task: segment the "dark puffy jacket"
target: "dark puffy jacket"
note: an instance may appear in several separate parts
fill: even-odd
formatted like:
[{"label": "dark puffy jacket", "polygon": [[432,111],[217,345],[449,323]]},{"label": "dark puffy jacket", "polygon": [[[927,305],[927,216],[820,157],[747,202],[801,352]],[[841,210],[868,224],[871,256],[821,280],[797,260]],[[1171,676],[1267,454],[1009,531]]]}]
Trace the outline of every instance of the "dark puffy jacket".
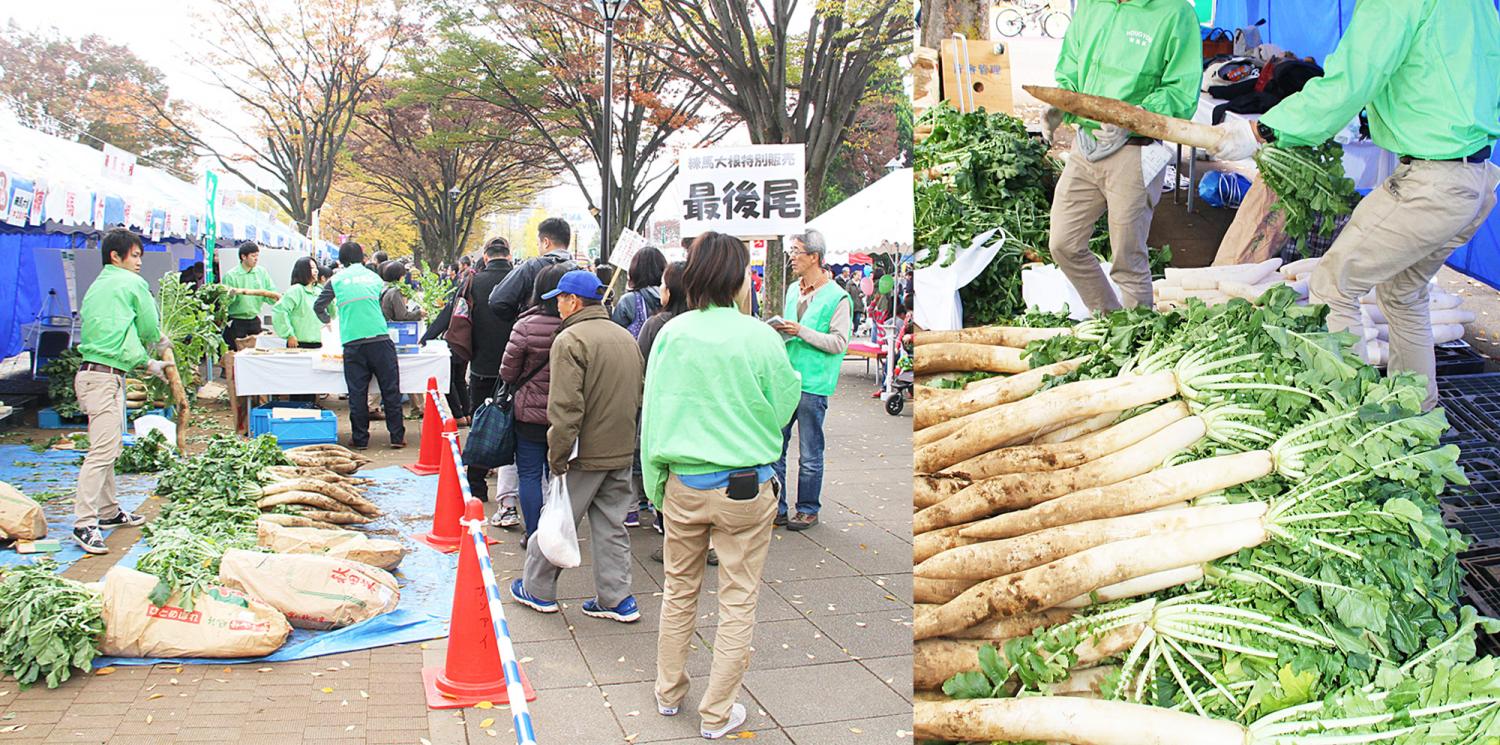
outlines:
[{"label": "dark puffy jacket", "polygon": [[[499,318],[491,310],[486,300],[493,289],[500,285],[512,270],[511,261],[504,259],[492,259],[487,261],[484,270],[472,274],[472,284],[469,293],[472,328],[473,358],[470,362],[470,369],[473,374],[489,377],[497,376],[501,358],[510,335],[513,318],[509,320]],[[434,339],[447,331],[454,303],[451,298],[438,316],[432,320],[422,342]]]},{"label": "dark puffy jacket", "polygon": [[535,307],[522,314],[514,326],[500,365],[500,377],[503,381],[514,384],[540,365],[540,369],[517,393],[514,400],[513,415],[518,421],[544,425],[548,423],[547,409],[550,386],[550,373],[548,362],[552,342],[562,322],[559,317],[543,313],[541,308]]}]

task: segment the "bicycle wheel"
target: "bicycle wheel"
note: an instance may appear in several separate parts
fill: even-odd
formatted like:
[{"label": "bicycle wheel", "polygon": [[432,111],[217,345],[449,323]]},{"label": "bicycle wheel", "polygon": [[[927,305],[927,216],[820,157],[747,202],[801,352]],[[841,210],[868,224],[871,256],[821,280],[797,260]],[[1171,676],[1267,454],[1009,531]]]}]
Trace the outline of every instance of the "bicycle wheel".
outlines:
[{"label": "bicycle wheel", "polygon": [[1060,39],[1064,36],[1071,21],[1070,15],[1064,12],[1054,12],[1045,13],[1041,20],[1041,29],[1043,34],[1048,37]]},{"label": "bicycle wheel", "polygon": [[1013,8],[1007,8],[1000,11],[995,17],[995,27],[998,33],[1005,37],[1014,37],[1020,34],[1025,26],[1024,16],[1017,10]]}]

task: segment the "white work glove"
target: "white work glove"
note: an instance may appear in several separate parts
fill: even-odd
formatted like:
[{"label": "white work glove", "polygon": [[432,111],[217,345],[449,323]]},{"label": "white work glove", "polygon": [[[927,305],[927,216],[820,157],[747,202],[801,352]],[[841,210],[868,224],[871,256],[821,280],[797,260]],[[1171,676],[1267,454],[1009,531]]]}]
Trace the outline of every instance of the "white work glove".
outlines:
[{"label": "white work glove", "polygon": [[1062,126],[1065,114],[1062,110],[1052,106],[1048,106],[1043,113],[1043,125],[1044,123],[1043,138],[1044,142],[1051,144],[1054,138],[1056,130]]},{"label": "white work glove", "polygon": [[1238,161],[1252,158],[1262,145],[1256,135],[1254,124],[1247,120],[1235,119],[1215,126],[1214,128],[1219,134],[1218,142],[1208,151],[1217,161]]},{"label": "white work glove", "polygon": [[166,362],[159,360],[149,360],[146,365],[147,372],[151,376],[166,382],[165,370],[169,366]]},{"label": "white work glove", "polygon": [[1088,162],[1098,162],[1114,154],[1124,147],[1130,136],[1130,131],[1116,125],[1108,124],[1103,124],[1091,133],[1087,129],[1079,128],[1077,138],[1080,152]]},{"label": "white work glove", "polygon": [[163,335],[156,343],[153,348],[153,350],[159,353],[164,353],[174,348],[171,341],[167,336]]}]

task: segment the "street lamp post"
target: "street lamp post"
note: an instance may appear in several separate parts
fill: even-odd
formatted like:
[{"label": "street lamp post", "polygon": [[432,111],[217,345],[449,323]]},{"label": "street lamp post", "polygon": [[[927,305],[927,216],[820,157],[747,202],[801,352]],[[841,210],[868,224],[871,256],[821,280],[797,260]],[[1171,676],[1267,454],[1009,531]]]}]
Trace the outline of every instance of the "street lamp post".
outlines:
[{"label": "street lamp post", "polygon": [[461,249],[456,222],[456,201],[463,192],[455,185],[447,191],[447,227],[452,244],[450,249],[451,259],[456,261]]},{"label": "street lamp post", "polygon": [[602,195],[600,256],[607,257],[610,250],[611,225],[613,216],[612,200],[612,48],[615,21],[629,0],[594,0],[605,22],[603,108],[603,122],[601,154],[603,182]]}]

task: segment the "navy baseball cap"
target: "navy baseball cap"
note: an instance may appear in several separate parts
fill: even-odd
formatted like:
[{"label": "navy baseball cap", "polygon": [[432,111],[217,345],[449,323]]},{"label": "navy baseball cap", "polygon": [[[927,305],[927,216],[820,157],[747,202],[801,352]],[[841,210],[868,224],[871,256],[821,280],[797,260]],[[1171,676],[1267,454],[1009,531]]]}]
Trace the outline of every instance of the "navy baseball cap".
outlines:
[{"label": "navy baseball cap", "polygon": [[605,287],[598,279],[595,273],[587,270],[572,270],[562,276],[556,289],[550,291],[542,295],[542,299],[551,299],[561,294],[571,294],[587,299],[598,300],[602,299]]}]

